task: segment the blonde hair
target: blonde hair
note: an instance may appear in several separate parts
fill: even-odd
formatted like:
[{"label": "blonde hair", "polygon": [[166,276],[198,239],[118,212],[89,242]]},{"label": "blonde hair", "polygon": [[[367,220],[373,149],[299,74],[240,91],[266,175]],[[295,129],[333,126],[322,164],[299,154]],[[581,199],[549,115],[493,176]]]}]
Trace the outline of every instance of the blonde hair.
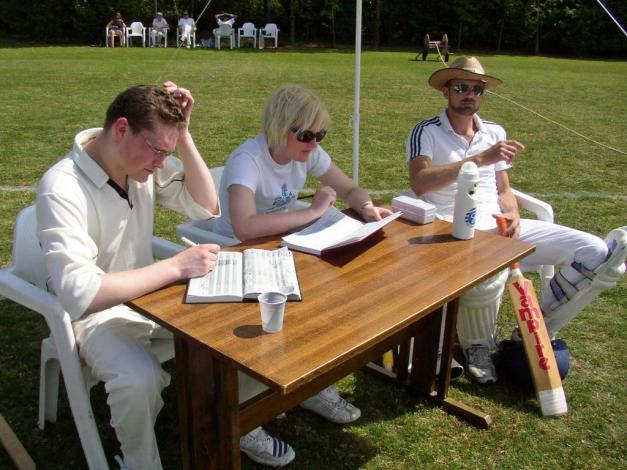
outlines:
[{"label": "blonde hair", "polygon": [[262,130],[266,135],[269,148],[276,150],[283,147],[287,144],[287,138],[291,129],[320,131],[327,130],[330,124],[330,116],[325,106],[317,95],[310,90],[300,85],[283,85],[274,92],[265,104],[262,122]]}]

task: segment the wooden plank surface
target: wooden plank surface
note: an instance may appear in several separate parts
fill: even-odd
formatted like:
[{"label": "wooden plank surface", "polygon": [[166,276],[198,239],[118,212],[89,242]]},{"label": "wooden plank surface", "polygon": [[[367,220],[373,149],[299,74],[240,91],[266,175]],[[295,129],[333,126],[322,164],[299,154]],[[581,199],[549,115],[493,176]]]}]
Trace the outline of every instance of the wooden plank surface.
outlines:
[{"label": "wooden plank surface", "polygon": [[[533,251],[532,245],[476,230],[475,239],[463,241],[451,237],[451,224],[439,221],[422,226],[398,219],[368,241],[322,257],[294,252],[303,301],[287,303],[283,331],[273,334],[264,334],[261,329],[258,304],[254,302],[223,304],[183,304],[185,285],[170,286],[130,302],[130,306],[183,337],[193,338],[209,348],[220,357],[234,362],[238,368],[266,383],[281,393],[289,393],[398,332],[408,325],[454,298],[470,286],[492,275]],[[280,247],[277,238],[230,249],[242,250],[249,246],[271,249]]]}]

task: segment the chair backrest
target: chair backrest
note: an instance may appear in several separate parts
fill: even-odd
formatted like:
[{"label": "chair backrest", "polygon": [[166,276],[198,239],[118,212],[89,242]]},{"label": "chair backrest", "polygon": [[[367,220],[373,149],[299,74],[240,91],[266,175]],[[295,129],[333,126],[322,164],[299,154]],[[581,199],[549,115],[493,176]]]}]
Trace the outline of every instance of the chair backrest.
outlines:
[{"label": "chair backrest", "polygon": [[34,204],[22,210],[16,218],[13,241],[12,258],[13,273],[17,276],[45,290],[48,277],[47,270],[37,235],[37,229],[36,208]]},{"label": "chair backrest", "polygon": [[249,36],[254,37],[255,35],[255,25],[250,22],[246,22],[248,23],[244,23],[241,29],[243,31],[241,35],[244,36]]},{"label": "chair backrest", "polygon": [[222,23],[219,27],[219,35],[223,37],[227,37],[233,34],[233,28],[231,25]]},{"label": "chair backrest", "polygon": [[267,23],[263,30],[263,32],[264,36],[269,37],[275,37],[277,33],[277,28],[276,24],[271,23]]},{"label": "chair backrest", "polygon": [[130,35],[136,36],[142,36],[143,34],[144,27],[142,23],[140,22],[132,22],[130,26],[130,31],[131,29]]}]

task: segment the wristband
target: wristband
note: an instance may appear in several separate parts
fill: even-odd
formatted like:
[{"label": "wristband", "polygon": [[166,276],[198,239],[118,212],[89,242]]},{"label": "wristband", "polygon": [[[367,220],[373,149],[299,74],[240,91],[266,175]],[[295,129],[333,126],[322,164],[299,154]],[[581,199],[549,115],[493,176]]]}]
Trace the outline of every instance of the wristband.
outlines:
[{"label": "wristband", "polygon": [[367,201],[361,204],[358,211],[358,212],[361,216],[363,211],[366,207],[373,206],[374,206],[374,203],[370,200]]}]

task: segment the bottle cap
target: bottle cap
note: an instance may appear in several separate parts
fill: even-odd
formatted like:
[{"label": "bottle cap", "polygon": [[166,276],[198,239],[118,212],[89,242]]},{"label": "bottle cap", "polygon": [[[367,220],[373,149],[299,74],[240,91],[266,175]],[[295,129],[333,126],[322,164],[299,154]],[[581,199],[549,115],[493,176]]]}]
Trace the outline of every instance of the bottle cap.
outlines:
[{"label": "bottle cap", "polygon": [[468,162],[464,162],[459,171],[458,177],[467,177],[478,178],[478,168],[477,166],[474,162],[470,161],[466,161]]}]

